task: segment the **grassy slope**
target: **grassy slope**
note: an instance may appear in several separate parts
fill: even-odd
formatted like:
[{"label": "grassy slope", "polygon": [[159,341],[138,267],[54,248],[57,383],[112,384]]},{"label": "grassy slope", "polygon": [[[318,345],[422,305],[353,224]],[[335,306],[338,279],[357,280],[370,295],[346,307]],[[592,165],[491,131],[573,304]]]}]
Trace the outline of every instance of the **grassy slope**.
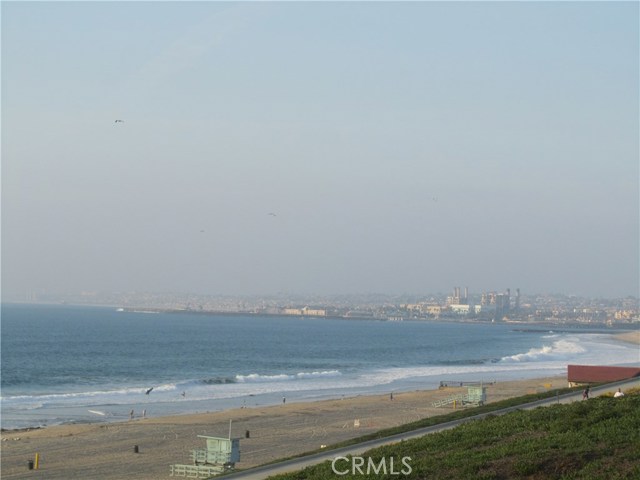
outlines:
[{"label": "grassy slope", "polygon": [[[520,411],[469,423],[452,430],[368,451],[364,458],[371,457],[377,466],[383,457],[396,460],[395,474],[347,475],[339,476],[332,472],[330,461],[292,474],[271,477],[279,480],[364,479],[466,479],[640,479],[640,395],[636,394],[617,399],[609,397],[596,398],[583,402],[539,408],[529,411]],[[411,457],[412,474],[407,475],[397,474],[403,467],[400,460],[404,457]],[[339,466],[343,471],[349,467],[343,461]]]}]

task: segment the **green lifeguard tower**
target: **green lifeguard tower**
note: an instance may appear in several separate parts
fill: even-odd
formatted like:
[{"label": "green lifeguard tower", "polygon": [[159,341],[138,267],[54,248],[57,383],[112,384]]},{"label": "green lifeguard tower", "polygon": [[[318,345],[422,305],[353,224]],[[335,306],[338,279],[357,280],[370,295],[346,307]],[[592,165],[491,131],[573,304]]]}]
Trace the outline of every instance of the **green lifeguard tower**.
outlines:
[{"label": "green lifeguard tower", "polygon": [[466,403],[477,405],[483,405],[486,400],[486,387],[481,385],[479,386],[468,386],[467,391],[467,396],[465,399]]},{"label": "green lifeguard tower", "polygon": [[486,401],[486,388],[482,384],[478,385],[472,385],[467,387],[467,394],[461,393],[432,403],[432,407],[441,407],[447,405],[453,404],[454,408],[458,405],[463,406],[467,405],[482,406]]},{"label": "green lifeguard tower", "polygon": [[198,437],[206,439],[206,449],[200,449],[192,450],[191,455],[193,462],[191,465],[176,464],[171,465],[171,476],[194,478],[206,478],[235,469],[235,463],[240,461],[240,438],[226,438],[198,435]]}]

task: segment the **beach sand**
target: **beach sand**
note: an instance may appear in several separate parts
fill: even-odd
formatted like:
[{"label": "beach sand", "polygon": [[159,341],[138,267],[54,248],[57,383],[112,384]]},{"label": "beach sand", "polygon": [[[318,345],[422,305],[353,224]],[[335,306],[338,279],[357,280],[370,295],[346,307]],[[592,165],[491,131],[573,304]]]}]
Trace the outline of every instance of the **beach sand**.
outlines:
[{"label": "beach sand", "polygon": [[[228,437],[231,419],[231,437],[240,438],[241,460],[236,466],[244,469],[308,451],[387,428],[450,412],[452,407],[432,408],[432,402],[466,391],[466,388],[448,388],[437,390],[394,393],[392,401],[389,394],[263,407],[234,409],[221,412],[139,419],[120,423],[54,426],[27,431],[8,431],[1,434],[1,475],[3,479],[78,479],[120,480],[131,476],[139,480],[170,478],[170,464],[191,464],[190,450],[204,448],[205,442],[196,435]],[[488,402],[567,386],[565,376],[532,380],[508,381],[486,385]],[[39,470],[28,470],[28,461],[33,459],[39,453]],[[136,444],[140,453],[133,452]],[[359,428],[354,425],[359,419]]]},{"label": "beach sand", "polygon": [[631,343],[640,344],[640,330],[636,330],[638,331],[628,332],[616,335],[615,334],[615,339]]}]

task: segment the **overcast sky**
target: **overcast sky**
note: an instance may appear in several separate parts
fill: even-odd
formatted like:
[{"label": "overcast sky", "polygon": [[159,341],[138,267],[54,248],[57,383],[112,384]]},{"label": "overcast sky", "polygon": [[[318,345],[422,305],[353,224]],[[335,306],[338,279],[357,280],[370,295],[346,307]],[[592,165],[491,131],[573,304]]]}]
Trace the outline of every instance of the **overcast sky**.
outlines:
[{"label": "overcast sky", "polygon": [[155,2],[15,3],[2,1],[2,293],[106,291],[163,291],[220,294],[319,293],[430,293],[467,285],[472,292],[520,288],[525,293],[561,293],[610,297],[639,294],[639,93],[638,3],[517,2],[483,3],[277,3]]}]

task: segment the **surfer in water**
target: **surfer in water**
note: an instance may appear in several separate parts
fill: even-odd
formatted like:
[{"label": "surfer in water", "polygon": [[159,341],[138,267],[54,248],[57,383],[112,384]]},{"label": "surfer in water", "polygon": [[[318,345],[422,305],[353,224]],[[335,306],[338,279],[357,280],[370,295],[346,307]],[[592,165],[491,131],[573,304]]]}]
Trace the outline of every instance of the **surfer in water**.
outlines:
[{"label": "surfer in water", "polygon": [[145,394],[147,395],[151,394],[149,393],[155,388],[153,387],[149,388],[148,390],[146,390]]}]

